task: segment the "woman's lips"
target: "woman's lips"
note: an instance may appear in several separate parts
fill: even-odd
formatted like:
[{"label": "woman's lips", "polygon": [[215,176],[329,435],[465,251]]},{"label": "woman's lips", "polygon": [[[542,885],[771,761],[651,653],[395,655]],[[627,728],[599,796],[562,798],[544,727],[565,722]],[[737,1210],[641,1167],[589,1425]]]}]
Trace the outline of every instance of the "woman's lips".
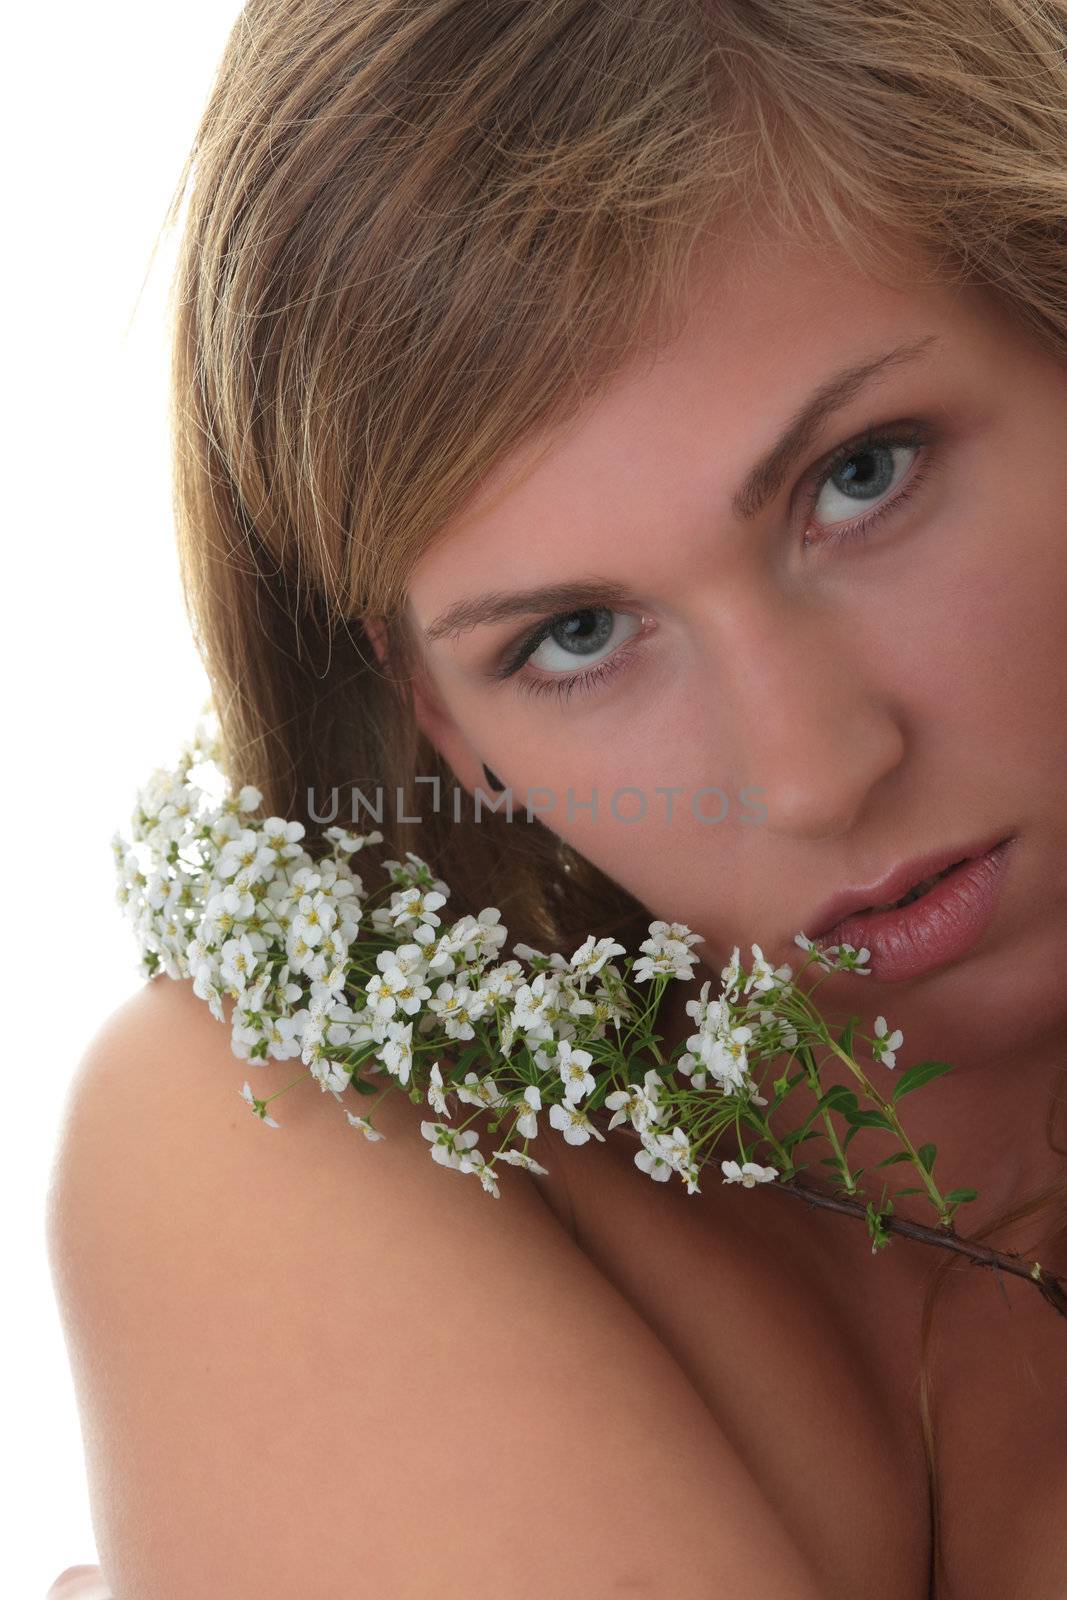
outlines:
[{"label": "woman's lips", "polygon": [[904,907],[879,911],[869,910],[850,914],[813,941],[821,948],[848,943],[856,949],[868,948],[871,976],[884,981],[905,981],[966,956],[981,938],[992,919],[1013,837],[981,855],[965,861],[943,874],[928,891]]}]

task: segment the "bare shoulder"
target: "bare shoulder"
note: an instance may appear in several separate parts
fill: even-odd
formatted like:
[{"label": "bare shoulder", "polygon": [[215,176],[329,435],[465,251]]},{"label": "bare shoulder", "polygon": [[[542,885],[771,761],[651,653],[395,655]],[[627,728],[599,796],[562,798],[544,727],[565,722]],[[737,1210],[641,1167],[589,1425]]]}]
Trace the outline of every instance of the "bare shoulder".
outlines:
[{"label": "bare shoulder", "polygon": [[229,1032],[184,983],[158,978],[109,1017],[88,1045],[68,1095],[49,1195],[49,1249],[82,1419],[93,1518],[103,1574],[114,1593],[157,1600],[345,1599],[349,1597],[522,1600],[549,1593],[697,1596],[767,1584],[781,1600],[820,1600],[803,1562],[686,1376],[639,1314],[576,1246],[523,1171],[504,1166],[497,1200],[473,1177],[435,1164],[420,1131],[420,1108],[392,1093],[373,1114],[385,1138],[372,1144],[348,1123],[343,1105],[308,1079],[272,1104],[280,1127],[266,1128],[239,1097],[245,1077],[261,1097],[302,1075],[301,1062],[243,1063],[230,1052]]}]

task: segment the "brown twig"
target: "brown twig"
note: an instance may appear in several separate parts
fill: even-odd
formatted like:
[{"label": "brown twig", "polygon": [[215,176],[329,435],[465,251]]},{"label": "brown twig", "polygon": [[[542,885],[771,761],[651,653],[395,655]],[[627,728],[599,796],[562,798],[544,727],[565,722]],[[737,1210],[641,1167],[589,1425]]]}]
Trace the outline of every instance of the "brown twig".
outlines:
[{"label": "brown twig", "polygon": [[[957,1253],[974,1265],[1002,1271],[1033,1283],[1046,1302],[1062,1316],[1067,1317],[1067,1282],[1014,1252],[1000,1251],[958,1235],[952,1226],[929,1226],[880,1211],[880,1222],[884,1231]],[[830,1194],[794,1178],[758,1186],[764,1190],[790,1194],[812,1206],[856,1217],[866,1223],[868,1202]],[[625,1132],[640,1143],[640,1135],[630,1126],[619,1125],[612,1132]],[[591,1114],[591,1120],[595,1120],[598,1109]]]},{"label": "brown twig", "polygon": [[[1067,1316],[1067,1284],[1058,1276],[1048,1272],[1014,1252],[999,1251],[959,1236],[950,1225],[943,1227],[925,1225],[881,1211],[880,1222],[885,1231],[952,1251],[965,1257],[974,1265],[995,1269],[1033,1282],[1046,1301],[1063,1316]],[[830,1195],[793,1179],[766,1185],[767,1189],[797,1195],[813,1207],[832,1210],[866,1219],[866,1202]]]}]

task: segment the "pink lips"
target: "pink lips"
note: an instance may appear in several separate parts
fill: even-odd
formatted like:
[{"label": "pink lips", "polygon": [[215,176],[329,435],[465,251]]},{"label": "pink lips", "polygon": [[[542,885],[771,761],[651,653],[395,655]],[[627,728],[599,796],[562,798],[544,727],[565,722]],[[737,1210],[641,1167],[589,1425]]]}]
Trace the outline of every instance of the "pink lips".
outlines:
[{"label": "pink lips", "polygon": [[[1009,838],[971,858],[964,860],[918,899],[901,908],[882,911],[854,910],[813,937],[820,947],[848,943],[858,950],[867,947],[871,976],[884,982],[911,979],[966,955],[980,939],[992,917],[1002,881],[1005,862],[1014,839]],[[906,869],[907,877],[902,883],[900,872],[870,899],[880,902],[902,897],[912,885],[942,869],[957,855],[936,863],[916,863]]]}]

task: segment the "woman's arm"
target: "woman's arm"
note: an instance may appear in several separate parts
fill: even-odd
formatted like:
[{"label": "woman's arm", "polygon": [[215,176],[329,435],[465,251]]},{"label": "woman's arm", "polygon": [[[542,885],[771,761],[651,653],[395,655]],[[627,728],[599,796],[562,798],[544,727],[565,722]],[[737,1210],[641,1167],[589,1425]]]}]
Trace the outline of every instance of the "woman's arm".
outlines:
[{"label": "woman's arm", "polygon": [[95,1040],[73,1093],[52,1193],[50,1243],[87,1439],[87,1472],[100,1556],[121,1599],[336,1600],[362,1592],[380,1599],[523,1600],[561,1593],[599,1600],[624,1593],[691,1600],[760,1593],[782,1600],[827,1600],[776,1515],[673,1358],[633,1309],[574,1244],[522,1173],[510,1168],[497,1201],[475,1179],[432,1162],[416,1110],[402,1095],[385,1098],[374,1115],[385,1141],[367,1145],[313,1080],[279,1102],[282,1127],[267,1130],[240,1101],[239,1081],[254,1070],[260,1094],[294,1077],[292,1062],[248,1068],[232,1059],[225,1030],[169,977],[117,1014]]}]

